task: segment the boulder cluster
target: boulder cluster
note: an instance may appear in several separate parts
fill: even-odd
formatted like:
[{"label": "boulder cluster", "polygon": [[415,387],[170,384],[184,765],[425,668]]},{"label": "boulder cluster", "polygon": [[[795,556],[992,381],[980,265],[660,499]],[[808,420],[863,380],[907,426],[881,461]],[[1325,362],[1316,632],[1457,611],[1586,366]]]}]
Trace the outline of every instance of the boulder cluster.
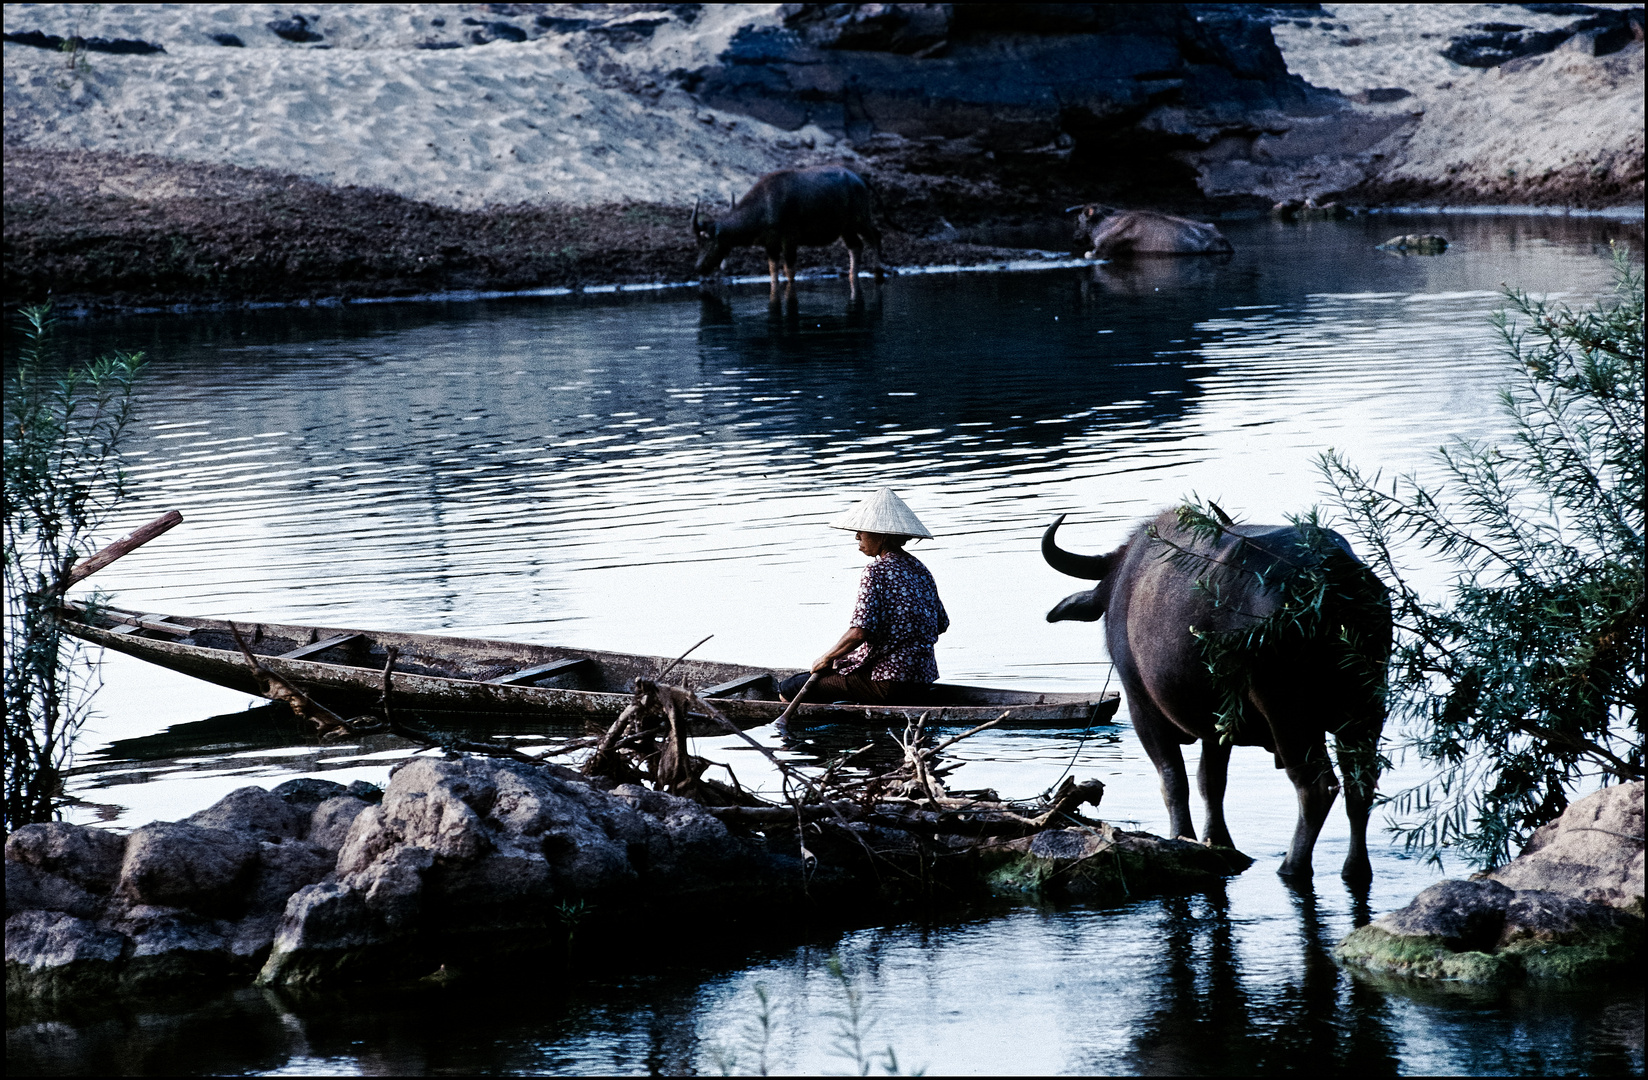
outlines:
[{"label": "boulder cluster", "polygon": [[520,935],[555,926],[563,903],[598,904],[639,897],[652,901],[729,887],[801,884],[799,857],[766,852],[758,842],[738,839],[697,803],[629,785],[603,792],[567,770],[482,758],[411,760],[396,770],[386,791],[301,778],[273,789],[244,787],[184,821],[151,823],[125,837],[99,828],[53,823],[20,827],[6,841],[7,991],[34,1000],[62,1000],[95,992],[168,990],[192,982],[256,978],[267,984],[306,984],[337,977],[390,975],[426,960],[423,950],[398,947],[442,935]]},{"label": "boulder cluster", "polygon": [[301,778],[274,788],[244,787],[182,822],[156,822],[123,836],[98,828],[55,823],[21,827],[6,841],[6,984],[13,999],[51,1006],[110,991],[150,993],[238,981],[299,988],[361,981],[406,982],[460,966],[471,971],[524,955],[562,956],[574,932],[591,939],[609,930],[628,935],[646,918],[749,921],[812,907],[861,915],[905,899],[1011,892],[1106,900],[1208,886],[1249,864],[1239,853],[1092,824],[1003,840],[977,835],[931,835],[858,819],[836,828],[809,826],[803,849],[791,819],[741,825],[742,808],[718,809],[636,784],[615,784],[556,766],[491,757],[416,758],[395,768],[386,790]]},{"label": "boulder cluster", "polygon": [[1339,945],[1335,955],[1344,963],[1373,972],[1424,979],[1490,984],[1519,978],[1582,979],[1634,967],[1640,960],[1644,926],[1644,783],[1638,782],[1606,788],[1569,807],[1559,818],[1536,831],[1522,854],[1504,866],[1470,880],[1443,880],[1420,893],[1412,903],[1352,932]]}]

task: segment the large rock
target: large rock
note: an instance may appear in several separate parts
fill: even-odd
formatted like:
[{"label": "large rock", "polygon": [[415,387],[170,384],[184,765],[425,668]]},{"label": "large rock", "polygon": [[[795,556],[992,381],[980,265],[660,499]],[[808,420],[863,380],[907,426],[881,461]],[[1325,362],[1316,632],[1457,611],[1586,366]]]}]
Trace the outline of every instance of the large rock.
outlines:
[{"label": "large rock", "polygon": [[1197,129],[1239,128],[1238,115],[1255,108],[1301,106],[1314,97],[1309,87],[1289,73],[1265,21],[1246,18],[1236,4],[1198,18],[1186,5],[990,4],[852,5],[788,5],[783,25],[743,27],[714,64],[690,74],[687,85],[703,101],[719,109],[742,112],[793,131],[811,124],[861,140],[882,131],[910,138],[973,138],[983,150],[1016,151],[1053,143],[1058,135],[1114,146],[1119,137],[1163,146]]},{"label": "large rock", "polygon": [[69,1000],[115,989],[129,944],[125,936],[63,912],[27,911],[9,917],[6,924],[7,998],[43,1001]]},{"label": "large rock", "polygon": [[1643,783],[1609,787],[1571,806],[1561,817],[1538,830],[1518,859],[1474,881],[1442,881],[1425,889],[1408,905],[1350,933],[1336,949],[1336,958],[1353,966],[1385,974],[1472,983],[1498,982],[1522,977],[1583,980],[1630,969],[1640,960],[1643,935]]},{"label": "large rock", "polygon": [[5,854],[6,861],[25,863],[65,878],[93,892],[107,892],[120,876],[127,838],[101,829],[74,825],[62,822],[23,825],[6,839]]},{"label": "large rock", "polygon": [[368,803],[352,796],[341,795],[328,798],[315,805],[311,813],[307,836],[310,843],[317,845],[333,853],[334,857],[344,844],[355,819],[367,808]]},{"label": "large rock", "polygon": [[258,844],[241,833],[180,823],[159,822],[142,827],[130,836],[117,890],[124,899],[138,903],[195,907],[204,910],[220,911],[235,907],[255,867]]},{"label": "large rock", "polygon": [[418,944],[458,933],[501,943],[560,933],[562,904],[593,904],[615,912],[666,901],[774,886],[794,861],[767,857],[758,843],[730,835],[725,825],[695,802],[628,784],[602,792],[567,770],[479,757],[453,760],[416,759],[395,769],[381,804],[356,811],[338,855],[335,881],[313,885],[291,896],[259,980],[266,984],[295,985],[327,981],[345,971],[390,973],[422,960]]},{"label": "large rock", "polygon": [[1513,889],[1554,892],[1635,912],[1639,917],[1644,913],[1645,873],[1644,848],[1644,783],[1640,782],[1611,786],[1571,805],[1560,817],[1535,831],[1521,855],[1488,875],[1490,879]]},{"label": "large rock", "polygon": [[7,916],[23,911],[36,910],[62,912],[81,917],[95,917],[104,905],[105,898],[94,895],[68,879],[48,872],[27,863],[7,861],[5,877],[6,907]]},{"label": "large rock", "polygon": [[185,819],[186,824],[238,833],[258,841],[279,841],[301,838],[307,830],[310,815],[302,808],[261,787],[249,786],[235,790],[210,807]]}]

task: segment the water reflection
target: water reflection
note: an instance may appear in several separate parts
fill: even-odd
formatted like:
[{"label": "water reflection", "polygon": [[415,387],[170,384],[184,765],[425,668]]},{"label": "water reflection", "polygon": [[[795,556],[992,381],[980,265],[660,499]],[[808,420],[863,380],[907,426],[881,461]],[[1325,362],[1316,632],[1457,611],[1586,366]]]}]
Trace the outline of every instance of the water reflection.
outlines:
[{"label": "water reflection", "polygon": [[829,931],[800,946],[749,936],[734,950],[701,933],[670,960],[605,945],[572,973],[541,969],[504,987],[460,981],[445,988],[297,997],[249,989],[204,1001],[131,1003],[51,1020],[13,1014],[7,1037],[8,1068],[26,1074],[257,1072],[680,1074],[713,1072],[730,1051],[754,1065],[740,1032],[758,1007],[752,987],[762,982],[773,1001],[772,1067],[779,1072],[828,1072],[849,1064],[833,1046],[843,994],[822,961],[839,953],[874,1022],[868,1047],[894,1046],[904,1066],[933,1072],[1247,1074],[1293,1071],[1366,1074],[1437,1073],[1641,1072],[1643,991],[1623,985],[1564,991],[1389,987],[1336,970],[1326,954],[1332,938],[1311,913],[1310,895],[1263,942],[1272,955],[1258,964],[1250,954],[1252,926],[1236,916],[1223,889],[1108,911],[1010,908],[987,919],[935,912],[935,920],[882,929]]}]

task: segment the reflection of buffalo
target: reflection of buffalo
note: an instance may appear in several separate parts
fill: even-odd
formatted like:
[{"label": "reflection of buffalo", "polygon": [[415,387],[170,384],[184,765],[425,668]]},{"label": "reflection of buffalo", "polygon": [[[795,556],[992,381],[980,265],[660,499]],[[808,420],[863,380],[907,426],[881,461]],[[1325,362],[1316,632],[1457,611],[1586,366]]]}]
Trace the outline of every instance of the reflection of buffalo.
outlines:
[{"label": "reflection of buffalo", "polygon": [[798,245],[823,246],[842,238],[849,250],[849,280],[855,280],[865,240],[880,253],[881,235],[870,217],[870,191],[859,175],[839,166],[821,166],[803,169],[780,170],[763,176],[736,205],[720,217],[703,218],[695,205],[691,226],[700,251],[696,266],[700,274],[712,273],[733,249],[758,244],[767,252],[772,284],[776,289],[780,259],[790,284],[794,285]]},{"label": "reflection of buffalo", "polygon": [[[1048,613],[1048,621],[1106,619],[1106,641],[1141,744],[1159,771],[1173,836],[1193,836],[1182,745],[1203,740],[1198,780],[1207,811],[1204,841],[1232,847],[1222,808],[1230,750],[1215,730],[1219,698],[1199,635],[1244,629],[1277,611],[1282,600],[1276,580],[1307,551],[1301,529],[1289,526],[1228,525],[1214,542],[1196,537],[1169,510],[1134,532],[1125,545],[1104,556],[1081,556],[1061,550],[1054,540],[1062,515],[1045,533],[1042,546],[1045,561],[1062,573],[1099,582],[1093,589],[1069,596]],[[1255,718],[1236,726],[1234,742],[1267,748],[1295,786],[1301,812],[1281,874],[1309,875],[1313,845],[1339,788],[1325,749],[1324,732],[1335,733],[1352,841],[1342,874],[1349,880],[1366,882],[1372,875],[1366,848],[1366,827],[1377,775],[1376,744],[1385,719],[1380,678],[1390,651],[1391,627],[1387,592],[1336,533],[1323,533],[1336,549],[1319,561],[1346,587],[1330,590],[1320,636],[1261,654],[1245,669],[1245,706]],[[1343,640],[1362,643],[1355,657],[1374,678],[1359,678],[1346,669]]]},{"label": "reflection of buffalo", "polygon": [[1074,237],[1090,246],[1083,256],[1090,259],[1107,259],[1137,255],[1199,255],[1232,253],[1233,247],[1214,225],[1150,211],[1116,212],[1095,203],[1080,207]]}]

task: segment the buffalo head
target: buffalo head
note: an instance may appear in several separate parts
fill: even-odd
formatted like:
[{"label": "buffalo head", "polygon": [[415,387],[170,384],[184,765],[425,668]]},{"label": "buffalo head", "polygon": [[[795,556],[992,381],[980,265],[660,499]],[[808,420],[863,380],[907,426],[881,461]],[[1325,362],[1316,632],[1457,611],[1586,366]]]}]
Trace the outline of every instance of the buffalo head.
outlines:
[{"label": "buffalo head", "polygon": [[1061,514],[1047,529],[1042,540],[1042,553],[1045,560],[1051,567],[1066,575],[1099,582],[1094,588],[1073,594],[1058,603],[1046,616],[1049,622],[1072,620],[1079,621],[1095,621],[1104,615],[1111,584],[1105,580],[1117,563],[1124,548],[1105,556],[1085,556],[1065,551],[1056,545],[1055,534],[1066,516]]},{"label": "buffalo head", "polygon": [[690,225],[699,253],[695,266],[696,272],[701,275],[712,272],[719,266],[732,247],[722,240],[720,225],[714,218],[700,214],[700,204],[696,200]]},{"label": "buffalo head", "polygon": [[1067,207],[1065,213],[1077,212],[1073,238],[1084,242],[1090,239],[1093,227],[1116,212],[1114,208],[1092,203]]}]

